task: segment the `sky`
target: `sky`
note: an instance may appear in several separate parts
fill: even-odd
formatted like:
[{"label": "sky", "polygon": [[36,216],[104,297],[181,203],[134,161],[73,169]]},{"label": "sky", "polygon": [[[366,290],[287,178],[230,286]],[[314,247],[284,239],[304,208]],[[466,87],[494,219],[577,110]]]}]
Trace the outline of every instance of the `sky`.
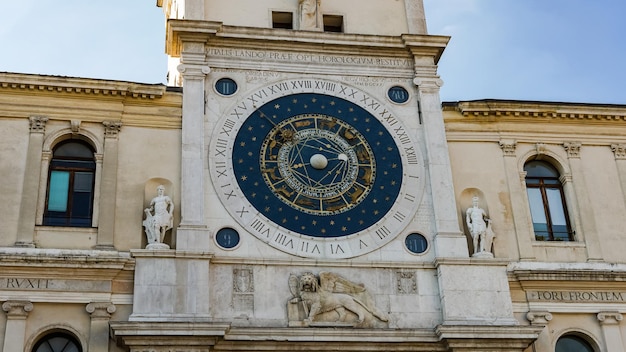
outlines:
[{"label": "sky", "polygon": [[[626,104],[626,22],[623,18],[626,13],[626,0],[424,0],[429,34],[452,36],[439,64],[439,74],[445,83],[440,92],[443,101],[498,99],[617,104]],[[0,71],[105,79],[151,83],[166,83],[167,61],[164,52],[165,25],[162,10],[156,6],[156,0],[29,0],[7,1],[3,6],[3,18],[0,22]],[[367,1],[394,1],[390,0],[362,0]]]}]

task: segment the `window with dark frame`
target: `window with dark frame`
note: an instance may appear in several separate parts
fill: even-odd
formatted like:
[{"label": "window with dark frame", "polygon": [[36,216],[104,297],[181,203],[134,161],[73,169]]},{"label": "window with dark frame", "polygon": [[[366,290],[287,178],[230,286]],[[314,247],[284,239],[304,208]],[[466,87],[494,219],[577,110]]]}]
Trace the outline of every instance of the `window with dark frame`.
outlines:
[{"label": "window with dark frame", "polygon": [[342,33],[343,31],[343,16],[335,15],[323,15],[323,18],[324,32],[333,32]]},{"label": "window with dark frame", "polygon": [[83,352],[79,342],[73,337],[71,335],[59,332],[55,332],[47,335],[40,339],[34,347],[32,351],[35,352]]},{"label": "window with dark frame", "polygon": [[581,337],[576,335],[569,334],[559,338],[556,345],[555,352],[594,352],[593,348],[585,339]]},{"label": "window with dark frame", "polygon": [[291,12],[286,12],[272,11],[272,28],[293,29],[293,13]]},{"label": "window with dark frame", "polygon": [[43,225],[49,226],[91,227],[92,223],[94,184],[96,166],[93,149],[85,142],[78,140],[69,140],[59,143],[53,150],[53,156],[49,168],[46,202],[44,216]]},{"label": "window with dark frame", "polygon": [[527,196],[529,201],[534,231],[536,240],[541,241],[573,241],[573,235],[570,224],[562,184],[561,184],[559,172],[550,164],[543,161],[534,160],[525,164]]}]

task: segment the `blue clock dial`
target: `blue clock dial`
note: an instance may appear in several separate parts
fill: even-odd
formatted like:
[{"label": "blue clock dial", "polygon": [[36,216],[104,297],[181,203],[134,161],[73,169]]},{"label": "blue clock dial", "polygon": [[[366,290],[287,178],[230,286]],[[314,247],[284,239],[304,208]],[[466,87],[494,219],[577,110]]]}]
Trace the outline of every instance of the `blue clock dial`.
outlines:
[{"label": "blue clock dial", "polygon": [[390,210],[398,197],[402,183],[403,171],[401,156],[395,141],[383,124],[366,110],[352,102],[338,97],[315,93],[301,93],[276,98],[257,108],[241,125],[232,146],[232,159],[233,171],[240,189],[253,207],[271,221],[290,231],[315,237],[328,238],[346,236],[365,230],[382,219]]}]

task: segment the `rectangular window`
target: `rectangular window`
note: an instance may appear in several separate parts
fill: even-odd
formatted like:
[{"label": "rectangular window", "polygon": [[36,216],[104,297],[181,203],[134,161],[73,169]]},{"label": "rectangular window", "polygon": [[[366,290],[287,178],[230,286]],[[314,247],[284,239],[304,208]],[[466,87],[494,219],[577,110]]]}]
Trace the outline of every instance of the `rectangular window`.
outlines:
[{"label": "rectangular window", "polygon": [[50,177],[50,188],[48,202],[48,211],[61,212],[67,211],[67,207],[68,201],[69,190],[70,172],[64,171],[52,171]]},{"label": "rectangular window", "polygon": [[272,28],[294,29],[293,28],[293,13],[289,12],[282,12],[272,11]]},{"label": "rectangular window", "polygon": [[325,32],[336,32],[340,33],[343,32],[343,16],[335,15],[323,15],[323,19],[324,29]]}]

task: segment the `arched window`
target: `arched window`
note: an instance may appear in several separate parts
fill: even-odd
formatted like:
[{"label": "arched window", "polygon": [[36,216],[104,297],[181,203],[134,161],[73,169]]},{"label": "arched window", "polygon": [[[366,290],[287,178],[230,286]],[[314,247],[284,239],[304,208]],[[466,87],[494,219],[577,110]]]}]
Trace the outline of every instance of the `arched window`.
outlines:
[{"label": "arched window", "polygon": [[46,335],[37,342],[32,351],[35,352],[83,352],[80,343],[72,336],[65,333],[57,332]]},{"label": "arched window", "polygon": [[575,335],[566,335],[558,339],[556,346],[555,352],[594,352],[593,348],[587,341],[580,337]]},{"label": "arched window", "polygon": [[92,223],[94,184],[94,177],[96,166],[93,149],[87,144],[78,140],[68,140],[57,145],[53,150],[53,154],[49,169],[47,193],[43,224],[49,226],[63,226],[90,227]]},{"label": "arched window", "polygon": [[552,165],[546,162],[534,160],[525,164],[527,193],[529,201],[536,241],[568,241],[573,240],[571,228],[569,221],[565,199],[559,173]]}]

